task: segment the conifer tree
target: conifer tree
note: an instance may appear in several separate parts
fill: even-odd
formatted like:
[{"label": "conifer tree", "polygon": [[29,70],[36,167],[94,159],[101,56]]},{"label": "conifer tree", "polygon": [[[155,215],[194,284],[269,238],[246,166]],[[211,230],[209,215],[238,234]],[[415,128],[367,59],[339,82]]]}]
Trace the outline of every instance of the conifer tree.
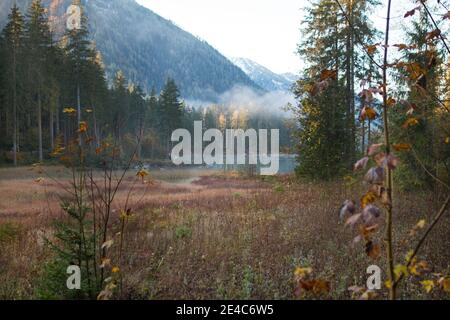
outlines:
[{"label": "conifer tree", "polygon": [[162,133],[161,138],[166,148],[166,154],[169,155],[170,141],[170,136],[172,131],[176,129],[181,127],[182,123],[183,109],[183,105],[180,100],[180,96],[179,91],[176,84],[174,80],[170,78],[168,78],[165,86],[160,96],[159,105],[159,116],[158,116],[160,125],[161,133]]},{"label": "conifer tree", "polygon": [[42,123],[43,104],[47,89],[48,79],[48,75],[46,67],[48,64],[47,59],[49,56],[52,44],[50,31],[44,8],[40,0],[33,0],[28,10],[25,35],[26,39],[26,48],[28,52],[27,69],[28,77],[28,89],[32,96],[31,99],[32,103],[36,105],[37,109],[38,141],[38,147],[39,161],[43,161],[43,132]]},{"label": "conifer tree", "polygon": [[[20,79],[20,61],[23,50],[24,26],[24,19],[17,6],[14,4],[8,17],[8,21],[2,33],[3,39],[1,53],[5,63],[2,81],[5,85],[5,91],[4,93],[6,105],[12,105],[12,121],[13,125],[12,140],[12,150],[14,167],[17,165],[18,142],[17,141],[19,132],[18,117],[18,92],[20,85],[18,83],[24,81]],[[9,108],[5,108],[4,118],[8,119]],[[7,133],[6,119],[4,120],[4,125]]]},{"label": "conifer tree", "polygon": [[[294,91],[300,103],[295,110],[298,116],[298,145],[299,161],[298,174],[305,174],[318,178],[329,179],[351,168],[356,156],[356,124],[355,105],[356,95],[354,90],[356,81],[365,79],[367,71],[373,66],[364,62],[364,52],[355,48],[357,44],[364,46],[372,41],[375,34],[367,16],[375,2],[371,0],[351,0],[339,2],[334,0],[316,0],[306,10],[307,14],[303,24],[303,39],[298,48],[298,53],[306,63],[306,67],[302,79],[298,81]],[[354,70],[357,63],[361,70],[358,74]]]}]

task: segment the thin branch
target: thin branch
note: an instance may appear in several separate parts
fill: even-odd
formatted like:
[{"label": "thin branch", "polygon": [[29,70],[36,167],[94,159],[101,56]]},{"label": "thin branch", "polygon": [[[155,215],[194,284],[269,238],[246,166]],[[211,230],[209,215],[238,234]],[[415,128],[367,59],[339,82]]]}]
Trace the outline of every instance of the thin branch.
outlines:
[{"label": "thin branch", "polygon": [[[436,30],[440,30],[440,29],[437,24],[431,13],[428,8],[425,4],[423,0],[420,0],[421,3],[425,9],[428,15],[432,21],[436,29]],[[439,32],[439,36],[443,43],[448,53],[450,54],[450,50],[441,32]]]},{"label": "thin branch", "polygon": [[[406,266],[407,267],[409,267],[412,263],[418,252],[425,241],[430,232],[431,232],[438,222],[443,216],[447,210],[450,204],[450,194],[449,194],[446,199],[445,203],[444,203],[439,211],[425,232],[422,236],[414,249],[412,254]],[[392,287],[397,286],[402,279],[404,278],[404,274],[403,274],[393,283]]]}]

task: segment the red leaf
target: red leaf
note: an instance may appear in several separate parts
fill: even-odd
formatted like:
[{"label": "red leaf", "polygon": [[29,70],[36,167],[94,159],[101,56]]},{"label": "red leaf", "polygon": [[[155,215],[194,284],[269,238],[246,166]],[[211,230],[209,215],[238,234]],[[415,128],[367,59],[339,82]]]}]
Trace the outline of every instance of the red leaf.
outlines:
[{"label": "red leaf", "polygon": [[406,12],[404,16],[404,18],[406,18],[410,16],[413,16],[415,13],[415,11],[420,9],[420,7],[417,7],[411,10]]},{"label": "red leaf", "polygon": [[356,207],[355,209],[355,204],[354,202],[350,200],[346,200],[341,207],[339,214],[339,217],[341,221],[343,220],[346,214],[354,214]]},{"label": "red leaf", "polygon": [[347,219],[345,225],[348,226],[353,226],[358,222],[361,217],[361,214],[357,214],[355,215],[354,215]]},{"label": "red leaf", "polygon": [[354,165],[354,169],[355,171],[360,169],[365,168],[369,160],[368,156],[363,158],[357,161]]},{"label": "red leaf", "polygon": [[380,143],[378,144],[372,144],[368,149],[368,155],[371,156],[379,152],[380,147],[384,144]]}]

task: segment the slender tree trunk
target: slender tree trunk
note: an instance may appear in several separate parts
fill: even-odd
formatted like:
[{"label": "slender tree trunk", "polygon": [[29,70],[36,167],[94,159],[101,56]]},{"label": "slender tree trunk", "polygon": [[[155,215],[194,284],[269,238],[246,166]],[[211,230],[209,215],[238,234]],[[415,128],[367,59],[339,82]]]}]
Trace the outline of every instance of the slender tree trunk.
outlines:
[{"label": "slender tree trunk", "polygon": [[54,147],[54,117],[53,110],[50,110],[49,121],[50,136],[51,148],[53,151]]},{"label": "slender tree trunk", "polygon": [[80,87],[78,83],[77,85],[77,115],[78,125],[81,121],[81,110],[80,93]]},{"label": "slender tree trunk", "polygon": [[39,155],[39,161],[42,162],[43,160],[43,152],[42,133],[42,111],[41,92],[39,87],[38,92],[38,145],[39,151],[38,149]]},{"label": "slender tree trunk", "polygon": [[346,144],[347,164],[350,167],[352,164],[352,130],[352,121],[353,123],[352,114],[352,109],[351,74],[351,65],[352,61],[351,56],[351,40],[352,34],[351,25],[352,21],[351,20],[352,16],[350,12],[351,12],[351,1],[347,1],[347,15],[350,21],[347,21],[346,32],[346,47],[345,51],[346,65],[346,95],[347,113],[346,117],[347,127],[347,139],[348,139]]},{"label": "slender tree trunk", "polygon": [[59,97],[58,100],[57,106],[56,110],[55,115],[56,133],[56,136],[59,136],[60,132],[60,127],[59,110],[60,110],[59,107]]},{"label": "slender tree trunk", "polygon": [[18,137],[17,130],[17,89],[16,68],[16,53],[14,48],[13,57],[13,162],[14,166],[17,166],[17,135]]},{"label": "slender tree trunk", "polygon": [[[392,176],[392,170],[386,165],[386,191],[387,200],[385,205],[386,207],[386,257],[388,276],[391,285],[389,289],[389,297],[392,301],[396,299],[396,284],[394,276],[393,244],[392,241],[392,189],[393,185]],[[386,151],[386,156],[390,156],[390,141],[388,121],[387,92],[387,72],[388,58],[389,36],[390,22],[391,0],[388,1],[386,26],[384,51],[383,72],[383,112],[384,134],[384,140]]]},{"label": "slender tree trunk", "polygon": [[96,146],[96,147],[100,147],[100,140],[97,123],[96,116],[96,110],[95,105],[96,104],[92,103],[93,118],[94,130],[94,139]]},{"label": "slender tree trunk", "polygon": [[[354,32],[350,32],[351,35],[350,40],[350,116],[351,126],[350,155],[350,164],[353,164],[356,160],[355,154],[356,150],[356,134],[355,111],[355,99],[354,95],[355,89],[355,54],[354,56],[355,37]],[[350,17],[352,25],[354,25],[354,0],[350,0]]]},{"label": "slender tree trunk", "polygon": [[[77,121],[78,119],[77,127],[77,129],[81,122],[81,110],[80,93],[80,86],[78,82],[77,84]],[[80,147],[82,143],[82,141],[81,136],[82,135],[78,134],[78,141]]]}]

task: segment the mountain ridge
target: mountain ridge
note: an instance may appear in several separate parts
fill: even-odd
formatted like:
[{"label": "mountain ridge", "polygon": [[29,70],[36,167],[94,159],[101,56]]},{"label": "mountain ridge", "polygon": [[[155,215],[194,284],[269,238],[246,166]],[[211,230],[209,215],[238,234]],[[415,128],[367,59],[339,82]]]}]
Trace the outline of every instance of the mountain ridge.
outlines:
[{"label": "mountain ridge", "polygon": [[[97,48],[102,54],[108,79],[111,79],[118,70],[122,70],[127,79],[141,86],[148,93],[153,87],[158,92],[162,89],[167,78],[171,77],[175,80],[183,97],[215,101],[219,95],[231,89],[236,85],[249,87],[258,91],[264,91],[243,72],[218,51],[206,42],[191,34],[133,0],[82,0],[81,2],[88,18],[89,30]],[[55,24],[54,29],[63,28],[65,11],[72,1],[68,0],[42,0]],[[14,0],[3,0],[0,4],[0,27],[4,26]],[[24,14],[32,0],[16,0],[17,4]]]},{"label": "mountain ridge", "polygon": [[230,57],[230,61],[240,68],[243,72],[247,74],[251,80],[267,91],[290,91],[293,83],[295,82],[296,77],[293,73],[288,73],[278,74],[270,70],[266,67],[252,60],[247,58],[237,57]]}]

